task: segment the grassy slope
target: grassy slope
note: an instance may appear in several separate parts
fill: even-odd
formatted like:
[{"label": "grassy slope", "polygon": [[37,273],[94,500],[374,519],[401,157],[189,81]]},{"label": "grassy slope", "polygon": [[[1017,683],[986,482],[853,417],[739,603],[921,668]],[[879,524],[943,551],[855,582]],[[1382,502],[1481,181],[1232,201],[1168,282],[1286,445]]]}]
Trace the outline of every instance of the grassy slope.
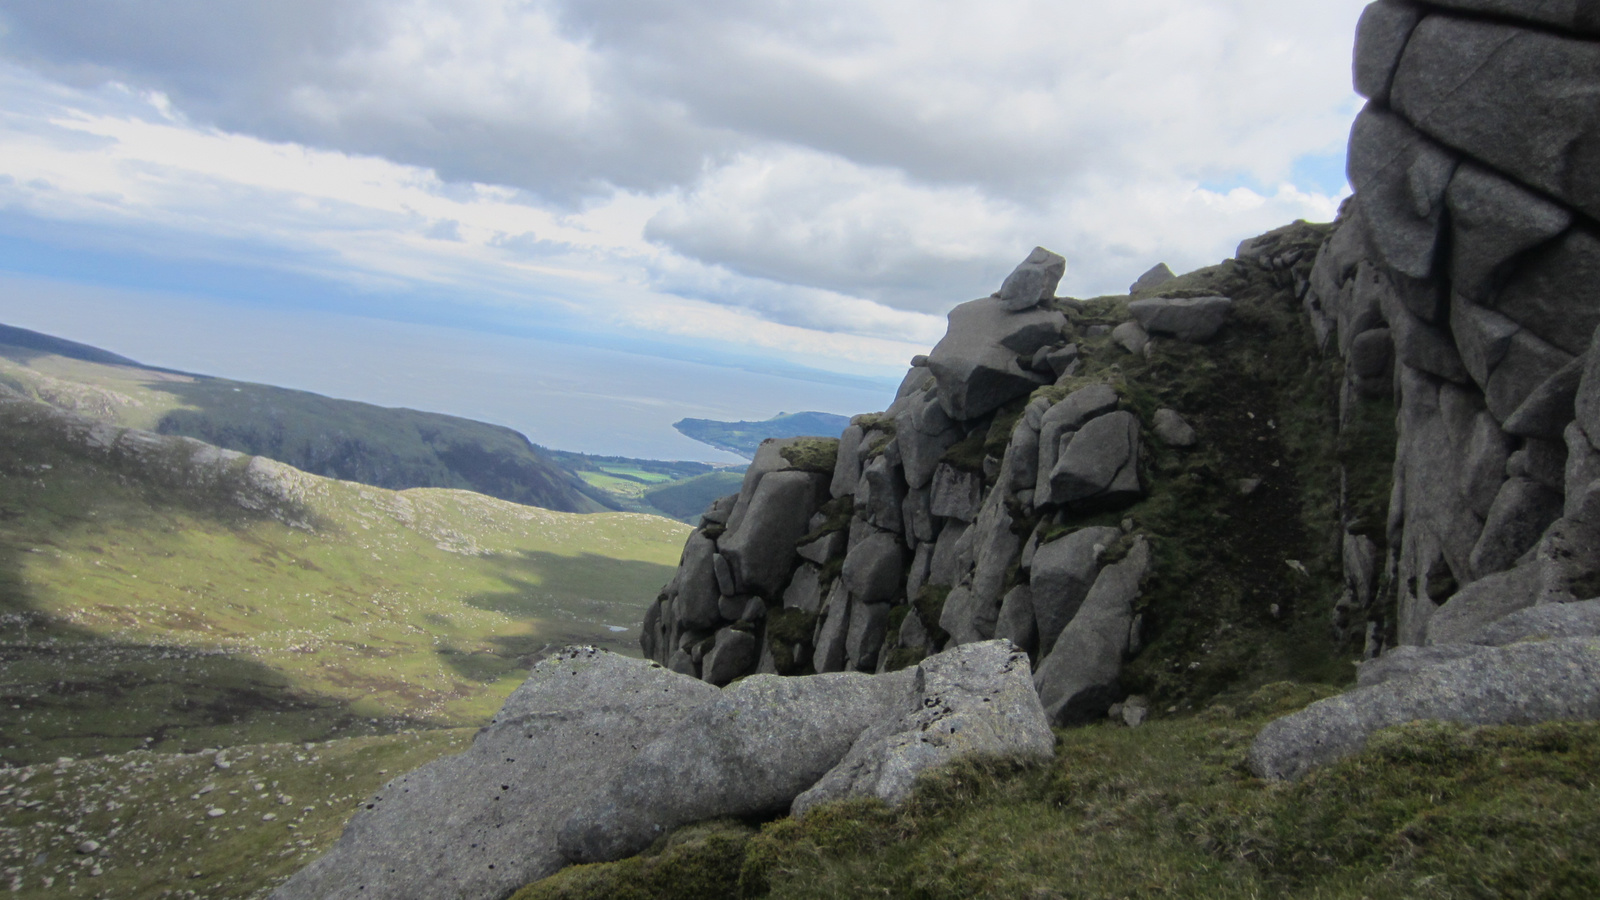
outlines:
[{"label": "grassy slope", "polygon": [[0,660],[0,758],[11,763],[150,747],[170,750],[390,730],[405,722],[476,724],[489,716],[544,647],[582,640],[632,654],[642,611],[672,573],[686,528],[662,518],[629,514],[581,516],[516,505],[461,491],[418,489],[398,493],[294,473],[301,507],[292,514],[244,508],[214,486],[186,488],[170,473],[107,463],[23,413],[36,404],[9,403],[0,426]]},{"label": "grassy slope", "polygon": [[313,473],[390,488],[451,487],[558,510],[592,512],[605,507],[580,491],[571,474],[547,460],[521,435],[510,429],[440,414],[382,407],[281,388],[70,357],[12,345],[0,345],[0,382],[30,397],[108,422],[163,433],[189,436],[226,448],[275,459]]}]

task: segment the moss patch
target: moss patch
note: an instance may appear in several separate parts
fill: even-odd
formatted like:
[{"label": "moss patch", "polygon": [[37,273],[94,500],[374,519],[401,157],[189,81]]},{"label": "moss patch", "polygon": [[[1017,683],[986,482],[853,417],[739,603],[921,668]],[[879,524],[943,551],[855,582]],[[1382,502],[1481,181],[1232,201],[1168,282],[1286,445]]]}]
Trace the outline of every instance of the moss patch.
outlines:
[{"label": "moss patch", "polygon": [[684,827],[663,838],[642,855],[612,863],[573,866],[517,892],[511,900],[724,900],[739,898],[738,878],[746,845],[756,830],[735,821],[718,821]]},{"label": "moss patch", "polygon": [[780,454],[789,465],[797,469],[810,472],[831,475],[835,469],[840,441],[836,438],[816,438],[809,437],[798,439],[792,444],[781,449]]}]

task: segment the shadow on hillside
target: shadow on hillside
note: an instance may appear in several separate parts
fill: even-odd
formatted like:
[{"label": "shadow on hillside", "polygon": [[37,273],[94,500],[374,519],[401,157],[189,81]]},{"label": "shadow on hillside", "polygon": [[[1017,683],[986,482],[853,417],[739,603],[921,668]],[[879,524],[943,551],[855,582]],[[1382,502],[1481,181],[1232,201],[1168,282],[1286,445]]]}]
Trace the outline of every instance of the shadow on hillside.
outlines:
[{"label": "shadow on hillside", "polygon": [[598,625],[637,626],[648,606],[674,574],[676,567],[640,561],[617,559],[587,552],[573,556],[537,551],[519,551],[512,554],[494,554],[489,558],[502,568],[498,576],[510,589],[473,595],[465,599],[469,606],[523,618],[542,620],[565,611],[578,620]]},{"label": "shadow on hillside", "polygon": [[144,748],[173,752],[260,742],[305,741],[422,726],[423,722],[375,721],[355,714],[347,701],[299,690],[277,670],[236,654],[160,643],[112,639],[49,613],[25,573],[33,554],[55,554],[86,530],[113,524],[152,529],[172,527],[158,510],[180,508],[186,515],[234,528],[269,518],[268,513],[217,505],[207,497],[139,480],[122,471],[111,477],[103,468],[74,455],[60,442],[8,426],[0,432],[0,764],[21,765],[68,756],[77,758]]},{"label": "shadow on hillside", "polygon": [[490,558],[502,566],[499,576],[508,589],[465,597],[467,605],[534,622],[535,634],[492,637],[493,651],[470,652],[444,646],[437,651],[441,660],[463,677],[489,682],[516,668],[526,669],[557,650],[571,644],[590,644],[625,655],[639,656],[638,629],[646,609],[675,572],[675,567],[639,561],[621,560],[590,553],[573,556],[525,550],[514,554],[497,554]]}]

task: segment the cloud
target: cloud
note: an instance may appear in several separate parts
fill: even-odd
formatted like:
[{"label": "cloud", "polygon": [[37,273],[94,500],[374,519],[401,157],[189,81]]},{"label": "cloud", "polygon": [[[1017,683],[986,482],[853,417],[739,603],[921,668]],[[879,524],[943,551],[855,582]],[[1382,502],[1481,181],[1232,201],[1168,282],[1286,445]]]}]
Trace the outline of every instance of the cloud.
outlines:
[{"label": "cloud", "polygon": [[948,306],[987,293],[1037,243],[1069,257],[1063,291],[1085,296],[1121,289],[1157,259],[1183,270],[1217,261],[1240,239],[1299,217],[1329,219],[1341,195],[1324,172],[1339,154],[1357,101],[1347,85],[1351,35],[1364,0],[1126,0],[1116,3],[1015,0],[978,5],[945,0],[819,0],[813,4],[535,0],[81,0],[75,4],[22,3],[0,11],[0,176],[0,203],[19,214],[119,228],[166,253],[272,256],[276,264],[380,293],[424,285],[458,293],[460,303],[488,305],[575,327],[635,329],[788,355],[816,352],[819,365],[883,365],[939,332]]}]

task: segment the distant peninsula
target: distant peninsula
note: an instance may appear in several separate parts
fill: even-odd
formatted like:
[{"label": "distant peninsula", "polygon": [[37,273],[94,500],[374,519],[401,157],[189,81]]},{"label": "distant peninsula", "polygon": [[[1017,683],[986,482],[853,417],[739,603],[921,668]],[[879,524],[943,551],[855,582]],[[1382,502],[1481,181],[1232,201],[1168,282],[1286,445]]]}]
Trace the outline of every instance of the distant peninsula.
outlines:
[{"label": "distant peninsula", "polygon": [[850,423],[847,416],[811,411],[788,414],[781,412],[773,418],[763,421],[745,421],[731,422],[692,418],[686,418],[674,423],[674,428],[686,436],[716,448],[737,454],[751,460],[764,439],[837,434]]}]

